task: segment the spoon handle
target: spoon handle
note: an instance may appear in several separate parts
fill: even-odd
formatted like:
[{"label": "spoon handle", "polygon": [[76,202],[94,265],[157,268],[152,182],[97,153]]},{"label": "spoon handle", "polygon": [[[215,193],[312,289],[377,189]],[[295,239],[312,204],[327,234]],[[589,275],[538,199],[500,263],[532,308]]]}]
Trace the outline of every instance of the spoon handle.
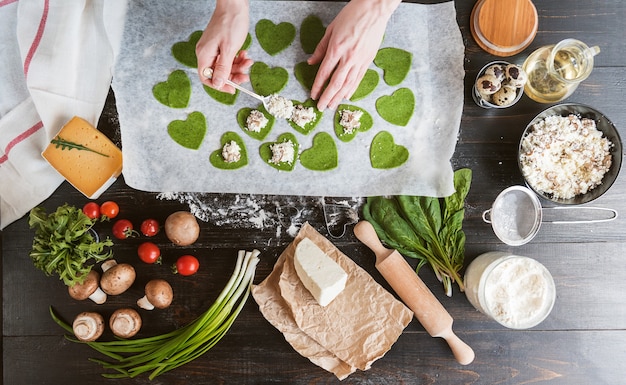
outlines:
[{"label": "spoon handle", "polygon": [[[265,101],[263,97],[233,82],[228,79],[225,79],[225,83],[249,95],[250,96],[255,98],[263,102]],[[210,79],[212,78],[213,70],[210,68],[206,68],[203,70],[203,74],[206,78]]]}]

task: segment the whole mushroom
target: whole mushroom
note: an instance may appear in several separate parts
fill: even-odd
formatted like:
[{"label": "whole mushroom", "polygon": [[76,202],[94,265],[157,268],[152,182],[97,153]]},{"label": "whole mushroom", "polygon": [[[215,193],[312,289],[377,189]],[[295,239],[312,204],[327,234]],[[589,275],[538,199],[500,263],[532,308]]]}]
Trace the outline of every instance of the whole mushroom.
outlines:
[{"label": "whole mushroom", "polygon": [[104,330],[104,319],[99,313],[93,312],[82,312],[76,316],[73,322],[73,331],[75,335],[79,340],[87,342],[95,341],[97,339],[101,336]]},{"label": "whole mushroom", "polygon": [[170,241],[179,246],[187,246],[193,244],[199,237],[200,228],[195,216],[189,212],[183,211],[178,211],[169,215],[166,219],[164,226],[166,235]]},{"label": "whole mushroom", "polygon": [[103,304],[107,298],[107,294],[99,288],[100,276],[97,271],[91,270],[86,277],[82,284],[76,284],[72,286],[68,286],[68,292],[71,297],[77,300],[84,300],[88,298],[97,304]]},{"label": "whole mushroom", "polygon": [[126,291],[133,283],[136,277],[135,269],[130,264],[122,263],[118,264],[115,260],[108,260],[102,264],[103,275],[100,281],[100,286],[104,292],[110,295],[118,295]]},{"label": "whole mushroom", "polygon": [[122,308],[115,311],[111,316],[109,320],[109,326],[112,332],[117,336],[121,338],[128,338],[132,337],[138,333],[141,327],[142,323],[141,317],[137,311],[131,308]]},{"label": "whole mushroom", "polygon": [[162,279],[153,279],[146,284],[145,289],[145,295],[137,301],[137,305],[142,308],[148,310],[152,310],[155,308],[162,309],[166,308],[171,304],[173,297],[173,291],[171,285],[166,281]]}]

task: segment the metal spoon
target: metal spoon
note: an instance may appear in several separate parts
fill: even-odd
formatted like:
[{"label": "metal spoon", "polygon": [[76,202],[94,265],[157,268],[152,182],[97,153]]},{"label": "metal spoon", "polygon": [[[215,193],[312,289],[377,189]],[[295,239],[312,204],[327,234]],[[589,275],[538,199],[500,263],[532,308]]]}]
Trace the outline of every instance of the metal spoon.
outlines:
[{"label": "metal spoon", "polygon": [[[263,105],[267,111],[271,111],[268,106],[271,96],[261,96],[249,90],[244,88],[228,79],[225,79],[225,83],[241,91],[246,94],[259,100],[263,103]],[[206,78],[211,79],[213,74],[213,69],[206,67],[202,73]]]}]

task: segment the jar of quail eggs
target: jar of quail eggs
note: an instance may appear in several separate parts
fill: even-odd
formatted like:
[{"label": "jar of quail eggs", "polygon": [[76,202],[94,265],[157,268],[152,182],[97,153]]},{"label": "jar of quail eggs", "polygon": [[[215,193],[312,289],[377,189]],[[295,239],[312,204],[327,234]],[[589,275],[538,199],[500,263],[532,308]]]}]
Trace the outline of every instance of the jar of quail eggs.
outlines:
[{"label": "jar of quail eggs", "polygon": [[520,100],[523,93],[524,86],[527,80],[527,76],[521,66],[503,61],[494,61],[484,66],[478,73],[472,92],[473,100],[480,106],[484,108],[498,108],[498,109],[510,107]]}]

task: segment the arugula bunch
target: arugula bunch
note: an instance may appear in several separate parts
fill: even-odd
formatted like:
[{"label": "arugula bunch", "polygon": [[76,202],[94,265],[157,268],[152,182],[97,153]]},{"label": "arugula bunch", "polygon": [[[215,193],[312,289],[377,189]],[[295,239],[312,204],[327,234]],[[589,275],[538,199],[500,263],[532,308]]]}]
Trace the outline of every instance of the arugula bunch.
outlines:
[{"label": "arugula bunch", "polygon": [[461,291],[465,291],[460,271],[463,267],[465,247],[465,235],[462,229],[465,210],[464,203],[470,188],[472,173],[469,168],[455,170],[454,177],[455,193],[444,198],[418,196],[370,197],[363,208],[364,218],[371,223],[382,241],[402,254],[419,260],[415,273],[426,263],[431,266],[440,282],[442,282],[447,295],[452,296],[452,283],[457,282]]},{"label": "arugula bunch", "polygon": [[105,247],[113,246],[113,242],[108,238],[101,242],[95,239],[89,231],[96,221],[86,216],[81,209],[65,204],[52,213],[48,215],[43,207],[36,207],[30,211],[29,220],[29,227],[36,229],[30,256],[36,268],[40,269],[48,276],[58,274],[60,279],[68,286],[72,286],[77,283],[82,283],[94,264],[112,257],[112,250],[104,251]]}]

